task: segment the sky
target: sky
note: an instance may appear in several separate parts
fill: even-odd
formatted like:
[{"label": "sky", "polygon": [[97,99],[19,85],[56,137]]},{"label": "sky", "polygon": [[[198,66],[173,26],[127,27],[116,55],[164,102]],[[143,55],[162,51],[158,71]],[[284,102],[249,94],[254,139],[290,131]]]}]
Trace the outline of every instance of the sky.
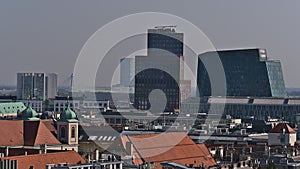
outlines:
[{"label": "sky", "polygon": [[[266,48],[269,58],[280,60],[282,64],[285,83],[287,87],[300,87],[299,63],[300,61],[299,53],[300,25],[299,16],[300,18],[300,1],[280,1],[270,0],[262,1],[258,0],[246,1],[235,0],[221,1],[200,1],[196,0],[186,1],[173,0],[157,1],[153,0],[149,1],[134,0],[122,1],[111,0],[107,1],[57,0],[46,1],[32,0],[23,1],[7,0],[1,0],[0,5],[0,85],[16,85],[16,72],[32,71],[47,72],[56,72],[59,76],[59,85],[68,85],[68,77],[72,74],[76,60],[81,50],[86,42],[95,32],[106,24],[118,18],[128,15],[141,12],[159,12],[172,14],[188,20],[202,30],[210,40],[216,49],[229,49],[234,48],[257,47]],[[111,58],[119,63],[119,57]]]}]

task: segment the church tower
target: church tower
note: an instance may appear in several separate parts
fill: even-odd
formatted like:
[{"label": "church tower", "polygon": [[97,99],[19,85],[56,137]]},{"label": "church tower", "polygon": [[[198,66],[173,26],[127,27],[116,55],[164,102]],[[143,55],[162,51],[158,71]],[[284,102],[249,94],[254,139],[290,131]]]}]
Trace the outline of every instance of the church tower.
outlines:
[{"label": "church tower", "polygon": [[37,113],[28,103],[28,106],[24,110],[20,112],[19,110],[17,113],[17,119],[20,120],[29,120],[34,121],[39,120],[41,119],[37,118]]},{"label": "church tower", "polygon": [[62,143],[72,145],[78,144],[78,122],[77,117],[75,112],[71,110],[69,106],[60,114],[60,118],[57,123],[57,127],[58,135],[57,134],[58,140]]}]

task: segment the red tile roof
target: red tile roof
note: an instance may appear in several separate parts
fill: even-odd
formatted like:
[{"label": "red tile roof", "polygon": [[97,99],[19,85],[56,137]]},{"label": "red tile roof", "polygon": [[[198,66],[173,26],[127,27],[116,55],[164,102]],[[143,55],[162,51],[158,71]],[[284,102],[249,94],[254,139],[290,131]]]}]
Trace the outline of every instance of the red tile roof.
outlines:
[{"label": "red tile roof", "polygon": [[[32,137],[35,138],[34,142],[33,142],[29,145],[33,145],[50,144],[61,144],[57,139],[45,125],[41,121],[37,121],[38,123],[38,127],[36,127],[37,131],[35,136]],[[23,123],[31,123],[31,121],[26,121]],[[27,133],[26,129],[25,131],[25,135]],[[28,132],[30,132],[30,127]],[[24,141],[26,142],[26,138]]]},{"label": "red tile roof", "polygon": [[51,132],[45,125],[42,121],[33,121],[13,120],[0,120],[0,135],[6,137],[0,137],[0,146],[22,146],[26,145],[29,146],[45,144],[61,144]]},{"label": "red tile roof", "polygon": [[1,134],[0,141],[0,146],[9,146],[18,145],[22,145],[24,144],[23,133],[23,121],[19,120],[18,121],[8,120],[0,120],[0,136]]},{"label": "red tile roof", "polygon": [[54,124],[54,121],[52,119],[48,119],[46,120],[42,120],[42,121],[45,125],[51,132],[52,134],[56,135],[57,134],[57,130]]},{"label": "red tile roof", "polygon": [[285,129],[285,133],[296,133],[296,131],[291,128],[287,123],[279,123],[278,125],[273,128],[273,129],[268,132],[271,133],[280,133],[283,128]]},{"label": "red tile roof", "polygon": [[18,162],[18,169],[27,169],[31,167],[29,166],[33,166],[34,169],[44,169],[47,163],[48,164],[58,164],[62,163],[75,164],[83,164],[87,163],[85,161],[77,152],[73,151],[64,151],[66,152],[61,152],[42,154],[38,154],[30,155],[24,156],[26,155],[20,156],[14,156],[1,158],[1,160],[9,159],[12,160],[17,160]]},{"label": "red tile roof", "polygon": [[204,144],[196,145],[185,133],[179,132],[167,132],[169,133],[154,134],[150,134],[131,136],[122,136],[122,143],[125,148],[126,146],[126,142],[130,141],[134,146],[133,155],[133,164],[143,164],[143,158],[145,162],[154,162],[158,168],[162,168],[160,164],[162,162],[175,162],[184,165],[194,164],[198,166],[204,163],[206,167],[212,166],[216,164],[215,160],[212,157],[207,148]]}]

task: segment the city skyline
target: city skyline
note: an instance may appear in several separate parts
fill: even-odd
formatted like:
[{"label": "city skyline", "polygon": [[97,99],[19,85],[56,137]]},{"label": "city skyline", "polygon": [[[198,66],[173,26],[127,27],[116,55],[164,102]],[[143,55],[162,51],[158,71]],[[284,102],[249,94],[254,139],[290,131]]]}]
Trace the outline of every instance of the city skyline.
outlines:
[{"label": "city skyline", "polygon": [[54,1],[41,1],[31,0],[25,1],[5,0],[0,2],[0,59],[0,165],[0,169],[66,169],[100,168],[129,169],[258,169],[300,169],[300,92],[298,44],[300,25],[298,21],[300,1],[286,3],[278,0],[255,1],[195,1],[166,0],[140,1],[136,0],[118,1],[84,1],[76,0]]},{"label": "city skyline", "polygon": [[[299,14],[297,7],[300,2],[288,3],[276,1],[272,1],[272,6],[268,5],[271,1],[262,2],[258,1],[246,2],[231,1],[225,2],[219,2],[217,6],[215,2],[193,2],[184,4],[172,1],[172,5],[168,2],[161,2],[159,6],[151,3],[142,3],[135,1],[130,5],[122,2],[118,5],[119,13],[112,10],[117,7],[113,2],[106,2],[82,3],[78,1],[73,1],[72,4],[66,3],[61,3],[58,5],[54,2],[49,2],[43,3],[31,1],[32,2],[21,2],[20,6],[16,7],[14,1],[3,1],[0,6],[1,19],[3,27],[0,32],[1,37],[0,44],[0,54],[4,62],[1,62],[0,69],[1,80],[0,85],[16,85],[16,80],[15,73],[21,71],[48,72],[56,72],[59,76],[59,86],[72,74],[74,64],[80,50],[86,41],[94,32],[107,23],[119,17],[130,14],[143,11],[153,11],[169,13],[187,19],[200,28],[208,37],[217,49],[225,49],[255,47],[266,48],[271,59],[281,60],[286,87],[300,87],[300,83],[298,79],[297,63],[299,62],[297,55],[297,43],[299,35],[296,33],[300,26],[296,21]],[[120,58],[112,58],[113,61],[118,62]],[[186,58],[187,62],[190,58]]]}]

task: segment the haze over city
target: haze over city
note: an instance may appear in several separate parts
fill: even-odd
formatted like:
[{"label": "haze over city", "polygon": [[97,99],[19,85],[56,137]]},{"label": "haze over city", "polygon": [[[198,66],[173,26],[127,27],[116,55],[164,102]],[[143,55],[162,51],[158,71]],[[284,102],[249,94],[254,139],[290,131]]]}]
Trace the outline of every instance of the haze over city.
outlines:
[{"label": "haze over city", "polygon": [[[45,2],[29,0],[30,1],[0,1],[0,19],[1,23],[0,36],[0,53],[2,61],[0,64],[0,85],[16,85],[16,72],[23,71],[54,72],[58,74],[59,85],[66,85],[65,81],[72,73],[76,59],[82,47],[89,37],[100,28],[111,21],[120,17],[139,12],[160,12],[173,14],[188,20],[194,24],[204,32],[212,42],[217,49],[229,49],[234,48],[257,47],[266,48],[270,58],[280,60],[282,65],[286,87],[300,87],[298,68],[299,59],[298,54],[299,49],[298,45],[300,25],[299,18],[300,13],[299,9],[300,1],[294,1],[287,2],[279,1],[252,1],[244,2],[231,0],[225,2],[209,1],[205,2],[195,1],[184,2],[180,1],[150,1],[146,2],[136,1],[111,1],[105,2],[97,1],[49,1]],[[112,58],[112,61],[118,63],[120,58]]]},{"label": "haze over city", "polygon": [[177,0],[153,1],[128,0],[94,1],[67,0],[63,1],[43,1],[31,0],[25,1],[5,0],[0,3],[0,169],[103,169],[282,169],[300,169],[300,90],[299,59],[300,1],[283,2],[278,0],[254,1],[229,0],[225,1],[181,1]]}]

